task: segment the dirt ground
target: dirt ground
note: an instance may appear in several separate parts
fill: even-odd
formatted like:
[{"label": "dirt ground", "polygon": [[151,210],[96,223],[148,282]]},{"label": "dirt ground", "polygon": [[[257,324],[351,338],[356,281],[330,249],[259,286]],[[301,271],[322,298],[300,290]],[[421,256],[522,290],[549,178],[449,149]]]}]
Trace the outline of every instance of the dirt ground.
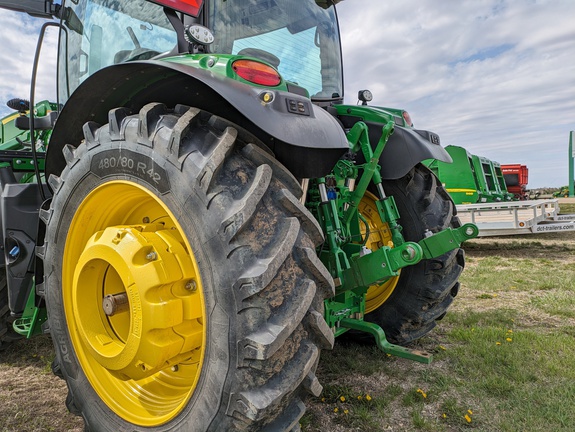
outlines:
[{"label": "dirt ground", "polygon": [[22,340],[14,343],[0,353],[0,432],[38,432],[42,431],[75,432],[83,432],[83,423],[81,419],[70,414],[66,409],[65,402],[67,392],[65,382],[53,375],[50,366],[53,355],[52,343],[48,336],[39,336],[30,340]]},{"label": "dirt ground", "polygon": [[[63,431],[79,432],[83,430],[83,423],[81,419],[70,414],[65,407],[66,387],[63,381],[52,374],[50,366],[53,355],[51,340],[46,336],[16,342],[0,353],[0,432],[18,432]],[[469,256],[489,256],[496,251],[499,256],[507,254],[514,257],[537,257],[546,258],[568,256],[572,264],[575,251],[575,231],[566,233],[548,233],[535,235],[513,236],[475,239],[466,246]],[[413,368],[422,367],[417,364],[406,362],[406,367]],[[398,421],[401,421],[401,411],[398,415]]]}]

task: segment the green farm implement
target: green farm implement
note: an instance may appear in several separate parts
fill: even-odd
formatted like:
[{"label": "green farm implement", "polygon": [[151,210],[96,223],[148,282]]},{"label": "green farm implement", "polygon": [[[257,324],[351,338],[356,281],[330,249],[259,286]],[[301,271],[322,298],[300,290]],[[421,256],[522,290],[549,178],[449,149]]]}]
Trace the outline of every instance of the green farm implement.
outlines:
[{"label": "green farm implement", "polygon": [[438,177],[456,204],[466,204],[511,201],[514,195],[508,191],[504,176],[500,164],[483,157],[471,154],[462,147],[450,145],[444,148],[452,158],[453,163],[449,163],[439,160],[429,160],[424,162]]},{"label": "green farm implement", "polygon": [[366,89],[359,92],[360,105],[344,105],[342,62],[335,0],[124,0],[0,1],[0,6],[49,20],[41,29],[32,83],[46,27],[59,28],[58,81],[56,103],[35,103],[33,84],[29,103],[17,100],[9,105],[18,112],[3,119],[0,147],[1,231],[4,258],[0,275],[0,345],[4,347],[18,338],[49,332],[57,354],[52,369],[67,382],[69,411],[82,416],[89,431],[298,431],[306,394],[319,395],[323,389],[315,373],[321,350],[333,348],[335,338],[347,332],[351,338],[373,337],[380,351],[427,363],[431,356],[408,345],[429,332],[445,314],[457,293],[464,259],[461,243],[479,234],[475,224],[460,224],[452,198],[423,160],[452,161],[434,132],[415,129],[406,111],[368,105],[372,96]]}]

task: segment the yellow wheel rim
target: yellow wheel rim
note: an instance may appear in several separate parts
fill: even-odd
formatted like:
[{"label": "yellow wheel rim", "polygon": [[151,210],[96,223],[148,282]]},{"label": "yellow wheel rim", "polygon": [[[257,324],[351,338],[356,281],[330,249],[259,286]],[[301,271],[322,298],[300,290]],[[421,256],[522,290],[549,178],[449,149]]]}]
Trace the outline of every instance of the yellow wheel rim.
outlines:
[{"label": "yellow wheel rim", "polygon": [[[391,232],[387,223],[382,222],[377,209],[376,203],[377,198],[368,191],[362,199],[359,205],[359,211],[367,221],[369,228],[369,235],[366,246],[373,251],[385,246],[393,247]],[[389,297],[397,286],[399,276],[392,278],[380,285],[372,285],[368,290],[366,296],[366,313],[370,313],[380,307]],[[365,226],[362,222],[361,227],[362,236],[365,236],[367,231]]]},{"label": "yellow wheel rim", "polygon": [[64,251],[62,289],[65,314],[73,346],[81,366],[92,386],[104,403],[125,421],[142,426],[158,426],[176,417],[186,405],[195,390],[201,369],[205,345],[205,314],[202,284],[194,255],[183,231],[171,211],[150,191],[132,182],[112,181],[97,187],[83,200],[71,222]]}]

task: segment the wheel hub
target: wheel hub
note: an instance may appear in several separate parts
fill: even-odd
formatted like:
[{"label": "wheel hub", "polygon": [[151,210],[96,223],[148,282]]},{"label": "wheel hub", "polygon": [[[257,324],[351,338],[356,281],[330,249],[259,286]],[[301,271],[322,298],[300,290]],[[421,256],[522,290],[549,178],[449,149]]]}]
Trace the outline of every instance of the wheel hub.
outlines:
[{"label": "wheel hub", "polygon": [[[138,380],[193,357],[193,351],[199,349],[202,343],[201,304],[197,293],[187,288],[195,284],[192,262],[184,247],[171,232],[160,225],[141,225],[108,227],[96,233],[90,238],[80,256],[74,276],[74,305],[80,337],[92,356],[100,365],[121,378]],[[87,301],[90,297],[99,301]]]}]

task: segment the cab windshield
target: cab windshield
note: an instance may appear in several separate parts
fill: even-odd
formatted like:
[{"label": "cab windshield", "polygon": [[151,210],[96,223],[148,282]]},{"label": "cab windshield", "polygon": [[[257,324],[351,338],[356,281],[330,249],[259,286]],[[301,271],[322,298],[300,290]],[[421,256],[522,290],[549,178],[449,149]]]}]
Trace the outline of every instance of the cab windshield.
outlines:
[{"label": "cab windshield", "polygon": [[307,89],[313,99],[341,99],[343,95],[341,54],[339,32],[334,6],[322,7],[313,0],[214,0],[208,3],[208,25],[214,33],[215,41],[210,47],[211,52],[225,54],[243,54],[258,57],[269,61],[269,53],[276,57],[275,62],[280,73],[284,79]]}]

